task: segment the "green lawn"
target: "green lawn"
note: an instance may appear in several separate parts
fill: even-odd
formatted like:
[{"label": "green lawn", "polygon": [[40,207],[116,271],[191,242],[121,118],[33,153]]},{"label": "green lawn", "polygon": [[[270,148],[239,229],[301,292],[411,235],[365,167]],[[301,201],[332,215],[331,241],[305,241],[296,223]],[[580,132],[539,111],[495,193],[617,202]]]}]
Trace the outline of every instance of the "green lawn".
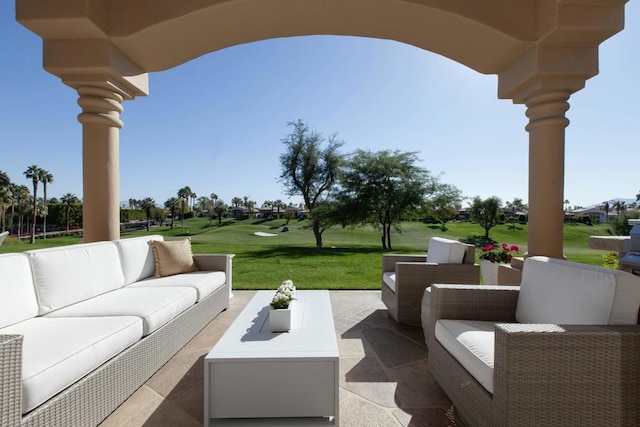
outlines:
[{"label": "green lawn", "polygon": [[[289,232],[281,232],[286,220],[263,221],[259,220],[226,220],[221,227],[215,223],[209,228],[207,219],[198,218],[185,221],[183,229],[178,221],[173,231],[168,227],[157,227],[152,229],[151,234],[162,234],[168,239],[191,236],[194,253],[235,253],[233,277],[234,289],[255,289],[276,288],[282,280],[290,278],[301,289],[379,289],[381,278],[381,256],[380,233],[372,228],[331,228],[324,233],[324,248],[315,248],[313,232],[305,227],[306,223],[294,221],[289,223]],[[392,236],[393,253],[424,253],[429,237],[439,236],[476,242],[484,235],[483,230],[475,223],[450,223],[446,232],[441,231],[439,227],[418,222],[404,222],[401,233],[394,232]],[[565,254],[569,260],[592,264],[601,265],[604,252],[588,249],[588,237],[592,235],[606,235],[607,225],[588,226],[577,224],[564,226],[564,242]],[[80,243],[81,237],[57,237],[44,240],[38,239],[33,246],[26,241],[18,242],[15,238],[7,239],[0,248],[0,253],[20,252],[32,249]],[[491,230],[490,235],[495,241],[518,245],[525,252],[527,240],[527,225],[517,225],[514,231],[508,225],[499,225]],[[122,232],[122,238],[150,234],[145,231]],[[258,231],[278,234],[274,237],[259,237],[253,233]]]}]

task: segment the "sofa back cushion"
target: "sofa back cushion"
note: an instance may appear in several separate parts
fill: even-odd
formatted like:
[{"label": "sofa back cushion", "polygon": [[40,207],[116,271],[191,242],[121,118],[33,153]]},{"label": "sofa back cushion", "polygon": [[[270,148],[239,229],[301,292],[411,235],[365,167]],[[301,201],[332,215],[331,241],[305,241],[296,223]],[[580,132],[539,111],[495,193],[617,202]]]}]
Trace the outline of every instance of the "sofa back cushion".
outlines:
[{"label": "sofa back cushion", "polygon": [[152,249],[149,243],[150,240],[161,241],[165,239],[160,235],[150,235],[141,237],[126,239],[122,239],[115,242],[118,248],[126,285],[136,282],[155,275],[156,270],[154,256]]},{"label": "sofa back cushion", "polygon": [[466,249],[466,245],[454,240],[437,237],[431,237],[429,243],[427,257],[426,261],[430,263],[447,264],[461,264],[463,261]]},{"label": "sofa back cushion", "polygon": [[17,254],[10,254],[0,255],[0,328],[8,326],[22,321],[37,316],[38,312],[38,305],[35,292],[29,259],[27,255],[21,253]]},{"label": "sofa back cushion", "polygon": [[516,311],[516,319],[521,323],[574,324],[593,324],[597,325],[616,324],[637,324],[640,305],[640,278],[621,271],[544,257],[532,257],[526,259],[524,264],[521,284]]},{"label": "sofa back cushion", "polygon": [[40,315],[107,292],[122,287],[124,283],[124,277],[117,248],[114,242],[100,242],[94,243],[82,244],[30,251],[26,252],[30,257]]}]

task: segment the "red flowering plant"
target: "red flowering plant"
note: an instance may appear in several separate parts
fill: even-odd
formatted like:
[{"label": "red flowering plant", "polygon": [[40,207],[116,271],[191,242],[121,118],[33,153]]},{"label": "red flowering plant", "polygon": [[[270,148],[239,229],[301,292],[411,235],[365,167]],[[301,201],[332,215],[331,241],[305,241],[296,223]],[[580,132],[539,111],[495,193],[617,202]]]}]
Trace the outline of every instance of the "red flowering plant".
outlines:
[{"label": "red flowering plant", "polygon": [[519,254],[519,247],[515,245],[509,245],[503,242],[500,246],[496,246],[489,244],[485,246],[481,249],[481,253],[479,257],[482,260],[487,260],[493,263],[509,263],[514,256]]}]

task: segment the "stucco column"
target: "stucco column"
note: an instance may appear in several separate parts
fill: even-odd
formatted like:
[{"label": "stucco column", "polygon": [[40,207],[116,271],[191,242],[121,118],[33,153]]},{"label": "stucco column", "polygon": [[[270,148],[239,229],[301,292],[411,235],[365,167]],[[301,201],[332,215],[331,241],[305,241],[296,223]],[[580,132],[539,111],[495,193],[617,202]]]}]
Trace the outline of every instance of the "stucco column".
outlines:
[{"label": "stucco column", "polygon": [[525,103],[527,107],[526,115],[530,119],[526,129],[529,134],[529,194],[528,256],[542,255],[557,258],[563,258],[563,217],[565,129],[570,121],[564,116],[569,107],[569,90],[554,90],[536,94],[528,98]]},{"label": "stucco column", "polygon": [[78,87],[79,98],[78,103],[82,108],[82,112],[77,118],[82,125],[83,149],[83,242],[90,242],[106,240],[115,240],[120,237],[119,186],[119,131],[123,125],[119,117],[123,110],[122,104],[123,98],[120,94],[104,88],[89,86]]}]

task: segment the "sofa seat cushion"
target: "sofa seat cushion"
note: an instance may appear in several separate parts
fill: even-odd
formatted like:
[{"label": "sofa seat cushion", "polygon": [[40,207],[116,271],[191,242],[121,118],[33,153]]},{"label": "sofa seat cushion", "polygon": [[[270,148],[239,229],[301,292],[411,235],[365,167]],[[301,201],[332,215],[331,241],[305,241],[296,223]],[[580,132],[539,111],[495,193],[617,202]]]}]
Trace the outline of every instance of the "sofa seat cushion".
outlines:
[{"label": "sofa seat cushion", "polygon": [[601,325],[612,324],[637,324],[638,312],[640,305],[640,278],[626,272],[545,257],[537,256],[526,259],[523,267],[522,280],[516,310],[516,319],[521,323],[562,324],[597,324]]},{"label": "sofa seat cushion", "polygon": [[35,292],[29,259],[27,255],[21,253],[17,254],[10,254],[0,255],[0,328],[34,317],[38,315],[38,305]]},{"label": "sofa seat cushion", "polygon": [[453,320],[441,319],[436,322],[435,333],[436,339],[486,390],[493,394],[494,383],[493,379],[494,357],[495,323],[486,321]]},{"label": "sofa seat cushion", "polygon": [[131,316],[115,317],[67,318],[54,318],[38,317],[1,329],[0,334],[23,334],[22,381],[23,396],[22,405],[22,413],[30,411],[139,340],[142,336],[143,326],[140,318]]},{"label": "sofa seat cushion", "polygon": [[384,272],[383,275],[383,283],[387,286],[395,293],[396,289],[396,273],[394,272]]},{"label": "sofa seat cushion", "polygon": [[190,287],[138,288],[131,288],[127,287],[110,292],[47,314],[46,317],[54,318],[69,317],[133,316],[137,316],[143,320],[143,335],[147,335],[157,329],[194,304],[197,299],[197,293],[195,289]]},{"label": "sofa seat cushion", "polygon": [[466,245],[454,240],[436,237],[432,237],[429,241],[427,257],[426,262],[430,263],[447,264],[462,264],[466,250]]},{"label": "sofa seat cushion", "polygon": [[130,284],[125,288],[158,287],[188,287],[195,288],[198,294],[198,301],[200,301],[217,289],[225,284],[226,280],[226,274],[221,271],[198,271],[186,274],[181,274],[159,278],[153,277]]},{"label": "sofa seat cushion", "polygon": [[30,259],[39,306],[39,314],[43,315],[49,312],[93,297],[122,287],[125,283],[118,250],[114,242],[98,242],[27,251]]},{"label": "sofa seat cushion", "polygon": [[140,237],[116,240],[115,243],[120,253],[120,257],[125,280],[125,284],[130,284],[135,282],[155,275],[155,261],[152,248],[149,243],[150,240],[161,241],[165,239],[160,235],[149,235]]}]

